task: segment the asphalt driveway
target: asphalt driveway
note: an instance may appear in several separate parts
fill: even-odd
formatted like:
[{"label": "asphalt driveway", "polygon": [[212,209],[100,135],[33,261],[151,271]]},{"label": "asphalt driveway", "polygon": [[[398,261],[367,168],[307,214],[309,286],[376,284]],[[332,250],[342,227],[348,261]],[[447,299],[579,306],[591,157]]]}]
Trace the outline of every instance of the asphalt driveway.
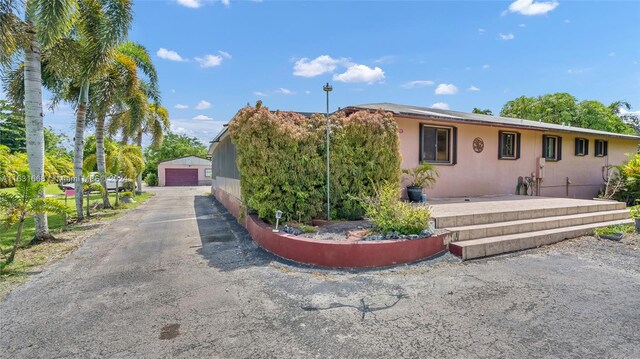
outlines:
[{"label": "asphalt driveway", "polygon": [[0,356],[6,358],[117,357],[300,358],[531,357],[599,357],[640,358],[640,250],[636,242],[616,243],[585,239],[506,256],[463,263],[448,255],[417,264],[378,271],[345,272],[303,267],[281,261],[257,247],[223,207],[206,195],[207,187],[156,189],[158,195],[118,220],[66,258],[14,291],[0,306]]}]

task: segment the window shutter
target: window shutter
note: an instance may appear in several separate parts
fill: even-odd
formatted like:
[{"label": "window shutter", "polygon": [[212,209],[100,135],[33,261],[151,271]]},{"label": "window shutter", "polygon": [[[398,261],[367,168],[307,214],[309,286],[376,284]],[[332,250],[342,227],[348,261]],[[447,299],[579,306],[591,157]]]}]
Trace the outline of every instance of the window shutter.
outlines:
[{"label": "window shutter", "polygon": [[603,141],[603,154],[604,156],[608,156],[608,141]]},{"label": "window shutter", "polygon": [[557,161],[560,161],[562,158],[562,137],[559,137],[558,135],[557,140]]},{"label": "window shutter", "polygon": [[453,139],[452,142],[453,146],[452,151],[452,165],[458,164],[457,163],[457,129],[458,128],[454,127],[452,129],[452,135]]},{"label": "window shutter", "polygon": [[547,137],[548,136],[544,135],[542,137],[542,157],[545,158],[547,157],[546,149],[547,145]]},{"label": "window shutter", "polygon": [[574,147],[575,145],[574,153],[575,155],[579,155],[579,144],[580,140],[579,138],[575,138],[575,143]]},{"label": "window shutter", "polygon": [[588,155],[589,153],[589,141],[587,138],[585,141],[585,155]]},{"label": "window shutter", "polygon": [[419,150],[418,148],[419,154],[419,162],[420,164],[423,160],[423,124],[419,124]]},{"label": "window shutter", "polygon": [[516,159],[518,159],[520,158],[521,150],[521,134],[519,133],[517,133],[516,138]]},{"label": "window shutter", "polygon": [[502,154],[503,138],[503,131],[499,131],[498,151],[498,159],[500,159],[502,158]]}]

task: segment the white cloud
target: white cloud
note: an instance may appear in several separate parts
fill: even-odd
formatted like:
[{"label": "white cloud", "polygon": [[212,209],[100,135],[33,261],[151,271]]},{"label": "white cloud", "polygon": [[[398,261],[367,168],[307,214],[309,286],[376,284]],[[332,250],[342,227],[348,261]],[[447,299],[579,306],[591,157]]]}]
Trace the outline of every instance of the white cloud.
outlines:
[{"label": "white cloud", "polygon": [[526,24],[522,23],[517,26],[524,28],[525,26],[526,28]]},{"label": "white cloud", "polygon": [[224,51],[218,51],[219,54],[223,57],[227,59],[231,59],[232,57],[228,52]]},{"label": "white cloud", "polygon": [[510,4],[508,10],[513,13],[518,13],[522,15],[530,16],[537,15],[543,15],[555,9],[559,4],[557,1],[545,1],[523,0],[517,0]]},{"label": "white cloud", "polygon": [[479,28],[478,31],[481,35],[482,34],[487,31],[485,30],[487,29],[481,28]]},{"label": "white cloud", "polygon": [[612,57],[616,55],[616,53],[615,52],[611,52],[607,55],[610,57]]},{"label": "white cloud", "polygon": [[447,84],[441,83],[443,84],[439,84],[435,90],[435,94],[438,95],[453,95],[457,93],[458,89],[455,85],[451,84]]},{"label": "white cloud", "polygon": [[343,58],[339,59],[334,59],[328,55],[322,55],[310,61],[307,57],[299,59],[295,62],[293,75],[304,77],[315,77],[327,73],[335,72],[336,67],[340,64],[346,65],[349,61]]},{"label": "white cloud", "polygon": [[221,2],[224,6],[229,7],[230,5],[230,0],[221,0]]},{"label": "white cloud", "polygon": [[571,22],[569,19],[565,19],[564,22],[564,23],[568,23],[567,24]]},{"label": "white cloud", "polygon": [[192,8],[198,8],[202,5],[200,1],[201,0],[177,0],[177,3],[185,7]]},{"label": "white cloud", "polygon": [[161,48],[156,52],[157,56],[163,59],[169,60],[172,61],[177,61],[179,62],[186,61],[186,59],[180,56],[177,52],[163,48]]},{"label": "white cloud", "polygon": [[360,65],[356,64],[351,66],[343,73],[334,75],[332,80],[349,83],[364,82],[371,84],[375,82],[380,82],[385,78],[383,70],[379,67],[371,68],[365,65]]},{"label": "white cloud", "polygon": [[194,117],[193,116],[192,120],[213,120],[212,118],[205,115],[198,115]]},{"label": "white cloud", "polygon": [[477,92],[481,90],[477,87],[472,85],[466,90],[473,92]]},{"label": "white cloud", "polygon": [[484,64],[482,67],[482,69],[489,69],[490,67],[490,65],[488,64]]},{"label": "white cloud", "polygon": [[308,90],[307,91],[306,89],[305,94],[309,94],[312,92]]},{"label": "white cloud", "polygon": [[194,121],[190,119],[181,119],[171,118],[171,132],[198,138],[202,143],[206,145],[224,128],[223,125],[226,121],[207,120],[199,121]]},{"label": "white cloud", "polygon": [[201,110],[208,109],[212,107],[210,103],[209,102],[205,100],[201,100],[195,107],[196,110]]},{"label": "white cloud", "polygon": [[505,34],[500,33],[499,36],[501,40],[506,40],[504,41],[512,40],[516,37],[511,33]]},{"label": "white cloud", "polygon": [[282,94],[289,95],[291,95],[296,94],[289,89],[285,88],[280,88],[275,92]]},{"label": "white cloud", "polygon": [[407,89],[417,88],[422,87],[434,85],[434,81],[428,80],[414,80],[416,81],[412,81],[402,84],[401,87]]},{"label": "white cloud", "polygon": [[206,68],[219,66],[222,62],[223,61],[223,57],[219,55],[206,55],[203,57],[196,57],[195,59],[200,65],[200,67]]},{"label": "white cloud", "polygon": [[373,62],[377,64],[387,64],[392,63],[396,60],[395,56],[387,55],[374,60]]},{"label": "white cloud", "polygon": [[446,103],[440,102],[436,102],[438,103],[434,103],[431,107],[435,109],[442,109],[447,110],[449,109],[449,105]]},{"label": "white cloud", "polygon": [[177,104],[173,107],[176,109],[188,109],[189,107],[189,106],[182,104]]},{"label": "white cloud", "polygon": [[255,91],[253,94],[257,96],[265,97],[268,96],[267,94],[259,91]]}]

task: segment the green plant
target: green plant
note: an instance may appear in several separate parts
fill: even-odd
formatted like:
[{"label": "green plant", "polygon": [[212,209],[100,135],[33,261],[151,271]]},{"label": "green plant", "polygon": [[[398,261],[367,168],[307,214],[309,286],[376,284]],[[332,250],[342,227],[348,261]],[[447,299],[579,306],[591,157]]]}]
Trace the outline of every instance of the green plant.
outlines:
[{"label": "green plant", "polygon": [[[249,209],[255,210],[261,218],[274,218],[275,209],[283,210],[285,218],[297,218],[301,221],[326,217],[326,147],[325,143],[326,119],[320,115],[313,115],[308,118],[298,113],[271,111],[260,103],[253,107],[245,107],[238,112],[229,125],[231,138],[236,147],[237,156],[236,160],[240,177],[242,198]],[[390,113],[362,111],[348,115],[341,111],[330,116],[331,136],[331,218],[354,219],[364,216],[364,211],[358,197],[373,195],[375,187],[384,182],[399,182],[401,160],[397,124]]]},{"label": "green plant", "polygon": [[437,171],[432,164],[426,163],[428,162],[423,162],[416,167],[411,169],[403,169],[402,173],[408,175],[411,181],[410,187],[414,186],[415,187],[427,188],[435,184],[436,180],[439,175]]},{"label": "green plant", "polygon": [[129,191],[123,191],[125,192],[121,192],[120,196],[123,197],[133,197],[133,193]]},{"label": "green plant", "polygon": [[382,233],[395,232],[406,235],[411,234],[420,234],[422,230],[426,229],[431,215],[430,207],[421,204],[413,205],[400,200],[400,190],[396,183],[386,183],[375,190],[375,196],[362,198],[361,202],[365,211],[365,217],[369,219],[374,225],[374,230]]},{"label": "green plant", "polygon": [[631,217],[635,219],[636,219],[640,218],[640,205],[637,205],[629,208]]},{"label": "green plant", "polygon": [[4,192],[0,193],[0,208],[3,228],[8,228],[16,224],[18,225],[17,233],[10,250],[7,254],[0,246],[0,252],[5,258],[5,265],[10,263],[14,260],[17,249],[21,241],[24,225],[26,219],[37,214],[56,213],[60,214],[66,212],[66,207],[60,202],[56,200],[47,198],[41,198],[40,195],[46,183],[41,182],[34,182],[28,171],[21,171],[18,176],[15,193],[9,192]]},{"label": "green plant", "polygon": [[156,173],[148,173],[146,177],[145,178],[145,183],[149,186],[157,186],[158,184],[158,178]]},{"label": "green plant", "polygon": [[608,235],[612,235],[617,233],[628,234],[633,233],[635,230],[634,226],[630,225],[611,225],[606,227],[598,228],[594,231],[595,236]]},{"label": "green plant", "polygon": [[301,223],[297,225],[298,229],[299,229],[304,233],[316,233],[317,231],[318,230],[314,227],[309,225],[303,224],[305,223]]}]

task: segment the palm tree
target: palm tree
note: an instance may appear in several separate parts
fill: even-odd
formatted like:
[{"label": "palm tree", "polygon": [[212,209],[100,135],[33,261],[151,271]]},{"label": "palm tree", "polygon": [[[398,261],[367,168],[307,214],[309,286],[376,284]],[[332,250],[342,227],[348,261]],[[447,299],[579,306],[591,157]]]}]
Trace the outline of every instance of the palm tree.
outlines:
[{"label": "palm tree", "polygon": [[16,193],[6,192],[0,192],[0,210],[2,211],[3,225],[9,227],[17,224],[18,226],[16,237],[12,246],[7,255],[0,247],[0,251],[5,258],[4,266],[10,264],[14,259],[17,250],[20,244],[25,221],[28,217],[48,213],[58,213],[62,214],[66,212],[66,207],[59,201],[52,199],[42,198],[41,195],[45,183],[33,181],[32,177],[28,171],[21,171],[18,176],[19,179],[16,184]]},{"label": "palm tree", "polygon": [[[104,140],[105,120],[110,110],[118,111],[123,108],[135,119],[134,123],[141,122],[140,118],[144,118],[146,114],[146,105],[147,97],[159,102],[157,74],[147,50],[141,45],[129,41],[118,45],[113,61],[106,72],[92,85],[94,92],[92,104],[96,118],[95,129],[97,166],[99,173],[105,173],[106,169],[105,158]],[[107,193],[103,197],[103,206],[107,208],[111,207]],[[148,81],[141,80],[138,74],[140,70],[147,77]],[[101,175],[101,184],[106,187],[106,179]]]},{"label": "palm tree", "polygon": [[[122,135],[123,143],[127,143],[129,138],[134,138],[137,146],[142,148],[142,139],[145,134],[151,136],[151,148],[158,148],[162,143],[165,131],[169,129],[170,125],[169,114],[166,108],[155,103],[148,103],[147,108],[141,121],[135,119],[131,111],[124,112],[112,117],[108,129],[109,134],[112,138],[116,133],[120,131]],[[136,178],[138,190],[141,191],[142,187],[142,172]]]},{"label": "palm tree", "polygon": [[[67,34],[71,28],[76,10],[76,0],[60,0],[56,1],[44,0],[0,0],[0,67],[6,69],[13,64],[20,53],[24,54],[23,76],[24,82],[24,105],[26,140],[26,147],[31,175],[35,178],[37,182],[44,181],[44,136],[42,94],[41,63],[41,50],[54,43]],[[36,214],[35,219],[35,239],[40,240],[50,238],[46,214]],[[45,197],[44,186],[40,190],[40,196]]]},{"label": "palm tree", "polygon": [[[90,96],[90,84],[98,78],[108,70],[116,46],[125,38],[132,19],[131,0],[78,0],[78,19],[75,25],[76,35],[73,39],[75,49],[74,54],[78,64],[78,70],[73,73],[70,79],[72,89],[77,89],[76,118],[74,145],[74,176],[77,184],[82,184],[83,153],[84,145],[84,132]],[[81,185],[77,185],[75,192],[75,199],[78,221],[83,220],[83,193]]]},{"label": "palm tree", "polygon": [[[114,142],[110,141],[105,141],[105,158],[106,172],[127,178],[136,178],[144,169],[144,161],[141,148],[134,145],[127,145],[121,146]],[[95,167],[97,163],[97,158],[96,154],[91,154],[84,159],[84,167],[87,172]],[[118,204],[118,192],[116,189],[116,207]]]}]

